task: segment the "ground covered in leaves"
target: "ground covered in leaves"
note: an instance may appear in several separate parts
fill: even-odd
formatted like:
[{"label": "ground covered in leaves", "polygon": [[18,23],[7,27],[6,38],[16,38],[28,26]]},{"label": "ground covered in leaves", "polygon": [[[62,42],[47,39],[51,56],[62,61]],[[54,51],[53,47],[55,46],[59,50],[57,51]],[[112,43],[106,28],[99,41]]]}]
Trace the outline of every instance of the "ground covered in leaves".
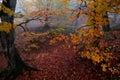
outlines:
[{"label": "ground covered in leaves", "polygon": [[[27,72],[25,72],[16,79],[19,80],[107,80],[107,75],[106,73],[102,71],[101,67],[97,66],[94,65],[91,60],[80,58],[80,56],[74,53],[77,50],[70,49],[72,48],[66,49],[61,48],[60,44],[49,45],[49,37],[45,38],[45,41],[44,39],[40,42],[35,44],[37,44],[37,46],[34,45],[34,44],[29,47],[27,45],[30,43],[26,43],[24,39],[26,36],[27,35],[23,35],[16,38],[16,44],[22,58],[26,63],[40,70],[41,71],[34,72],[36,71],[31,72],[31,76],[30,74],[29,76]],[[114,60],[113,61],[115,64],[117,60],[117,64],[118,63],[120,63],[120,31],[111,31],[113,32],[106,33],[106,37],[103,39],[106,43],[105,47],[110,46],[112,46],[111,51],[114,55],[113,57],[117,57],[116,60]],[[1,53],[0,58],[0,72],[6,65],[6,61],[3,55]],[[44,43],[42,43],[43,40]],[[110,80],[109,78],[108,80]],[[111,80],[113,80],[112,78]]]}]

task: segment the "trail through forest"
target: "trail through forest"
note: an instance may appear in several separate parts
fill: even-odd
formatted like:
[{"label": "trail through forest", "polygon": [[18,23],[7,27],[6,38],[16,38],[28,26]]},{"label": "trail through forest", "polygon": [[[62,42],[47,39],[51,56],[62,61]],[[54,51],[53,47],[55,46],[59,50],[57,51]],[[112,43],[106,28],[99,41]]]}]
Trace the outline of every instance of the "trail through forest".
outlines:
[{"label": "trail through forest", "polygon": [[[21,36],[15,38],[18,40],[16,42],[17,46],[18,50],[19,48],[20,55],[23,60],[30,65],[35,67],[41,71],[34,72],[36,71],[31,72],[31,75],[28,75],[28,72],[24,72],[24,74],[18,77],[17,80],[104,80],[106,79],[105,74],[101,69],[100,67],[94,65],[90,60],[86,59],[80,58],[80,56],[75,54],[75,50],[72,51],[72,49],[64,49],[60,47],[60,44],[49,45],[49,39],[44,43],[37,43],[38,46],[39,44],[39,49],[33,49],[29,52],[25,52],[24,50],[28,47],[23,44],[27,44],[25,43],[24,39],[21,38]],[[114,31],[114,34],[117,38],[117,40],[113,40],[109,42],[110,44],[111,45],[115,47],[111,50],[114,52],[114,56],[120,57],[118,53],[119,53],[120,47],[120,31]],[[3,55],[0,55],[0,62],[1,60],[0,66],[0,70],[1,70],[6,66],[6,62]],[[112,35],[111,36],[112,38]]]}]

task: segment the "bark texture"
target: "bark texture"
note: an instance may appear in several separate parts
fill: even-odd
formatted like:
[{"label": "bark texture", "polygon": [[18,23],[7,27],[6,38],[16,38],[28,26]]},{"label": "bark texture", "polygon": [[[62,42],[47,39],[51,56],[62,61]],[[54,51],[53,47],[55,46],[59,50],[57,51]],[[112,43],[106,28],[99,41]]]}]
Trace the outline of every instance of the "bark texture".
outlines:
[{"label": "bark texture", "polygon": [[106,13],[104,14],[103,15],[104,20],[105,18],[106,24],[102,26],[103,31],[106,32],[110,31],[111,30],[109,21],[108,12],[104,12]]},{"label": "bark texture", "polygon": [[[10,33],[7,33],[3,31],[1,32],[0,33],[1,44],[4,51],[5,58],[7,59],[8,66],[4,70],[0,72],[0,77],[3,77],[4,80],[14,80],[21,74],[22,74],[24,69],[28,71],[34,70],[38,70],[36,69],[31,67],[24,63],[24,62],[20,57],[14,43],[15,37],[14,38],[15,34],[15,29],[13,28],[11,28]],[[6,22],[12,24],[13,27],[14,18],[14,15],[11,16],[6,13],[3,12],[5,11],[1,11],[2,15],[1,16],[1,22]],[[6,7],[10,9],[14,12],[15,12],[16,2],[16,0],[3,0],[2,4]]]}]

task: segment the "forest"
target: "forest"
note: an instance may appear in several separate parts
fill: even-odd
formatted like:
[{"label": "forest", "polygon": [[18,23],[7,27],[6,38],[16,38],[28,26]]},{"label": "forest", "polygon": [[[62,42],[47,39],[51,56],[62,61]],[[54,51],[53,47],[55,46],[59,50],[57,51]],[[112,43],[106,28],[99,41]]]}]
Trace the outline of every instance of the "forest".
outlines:
[{"label": "forest", "polygon": [[0,80],[120,80],[120,21],[120,0],[0,0]]}]

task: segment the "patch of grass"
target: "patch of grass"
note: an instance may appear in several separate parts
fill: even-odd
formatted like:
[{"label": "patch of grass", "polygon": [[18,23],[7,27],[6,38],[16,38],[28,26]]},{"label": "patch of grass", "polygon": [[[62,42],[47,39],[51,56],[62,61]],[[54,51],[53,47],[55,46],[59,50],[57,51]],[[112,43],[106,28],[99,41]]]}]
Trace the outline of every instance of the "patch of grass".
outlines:
[{"label": "patch of grass", "polygon": [[65,26],[63,25],[61,25],[55,28],[56,29],[51,29],[50,31],[50,35],[54,37],[58,35],[59,34],[63,33],[65,30]]},{"label": "patch of grass", "polygon": [[34,44],[31,44],[27,47],[34,49],[39,49],[39,46],[33,43]]}]

